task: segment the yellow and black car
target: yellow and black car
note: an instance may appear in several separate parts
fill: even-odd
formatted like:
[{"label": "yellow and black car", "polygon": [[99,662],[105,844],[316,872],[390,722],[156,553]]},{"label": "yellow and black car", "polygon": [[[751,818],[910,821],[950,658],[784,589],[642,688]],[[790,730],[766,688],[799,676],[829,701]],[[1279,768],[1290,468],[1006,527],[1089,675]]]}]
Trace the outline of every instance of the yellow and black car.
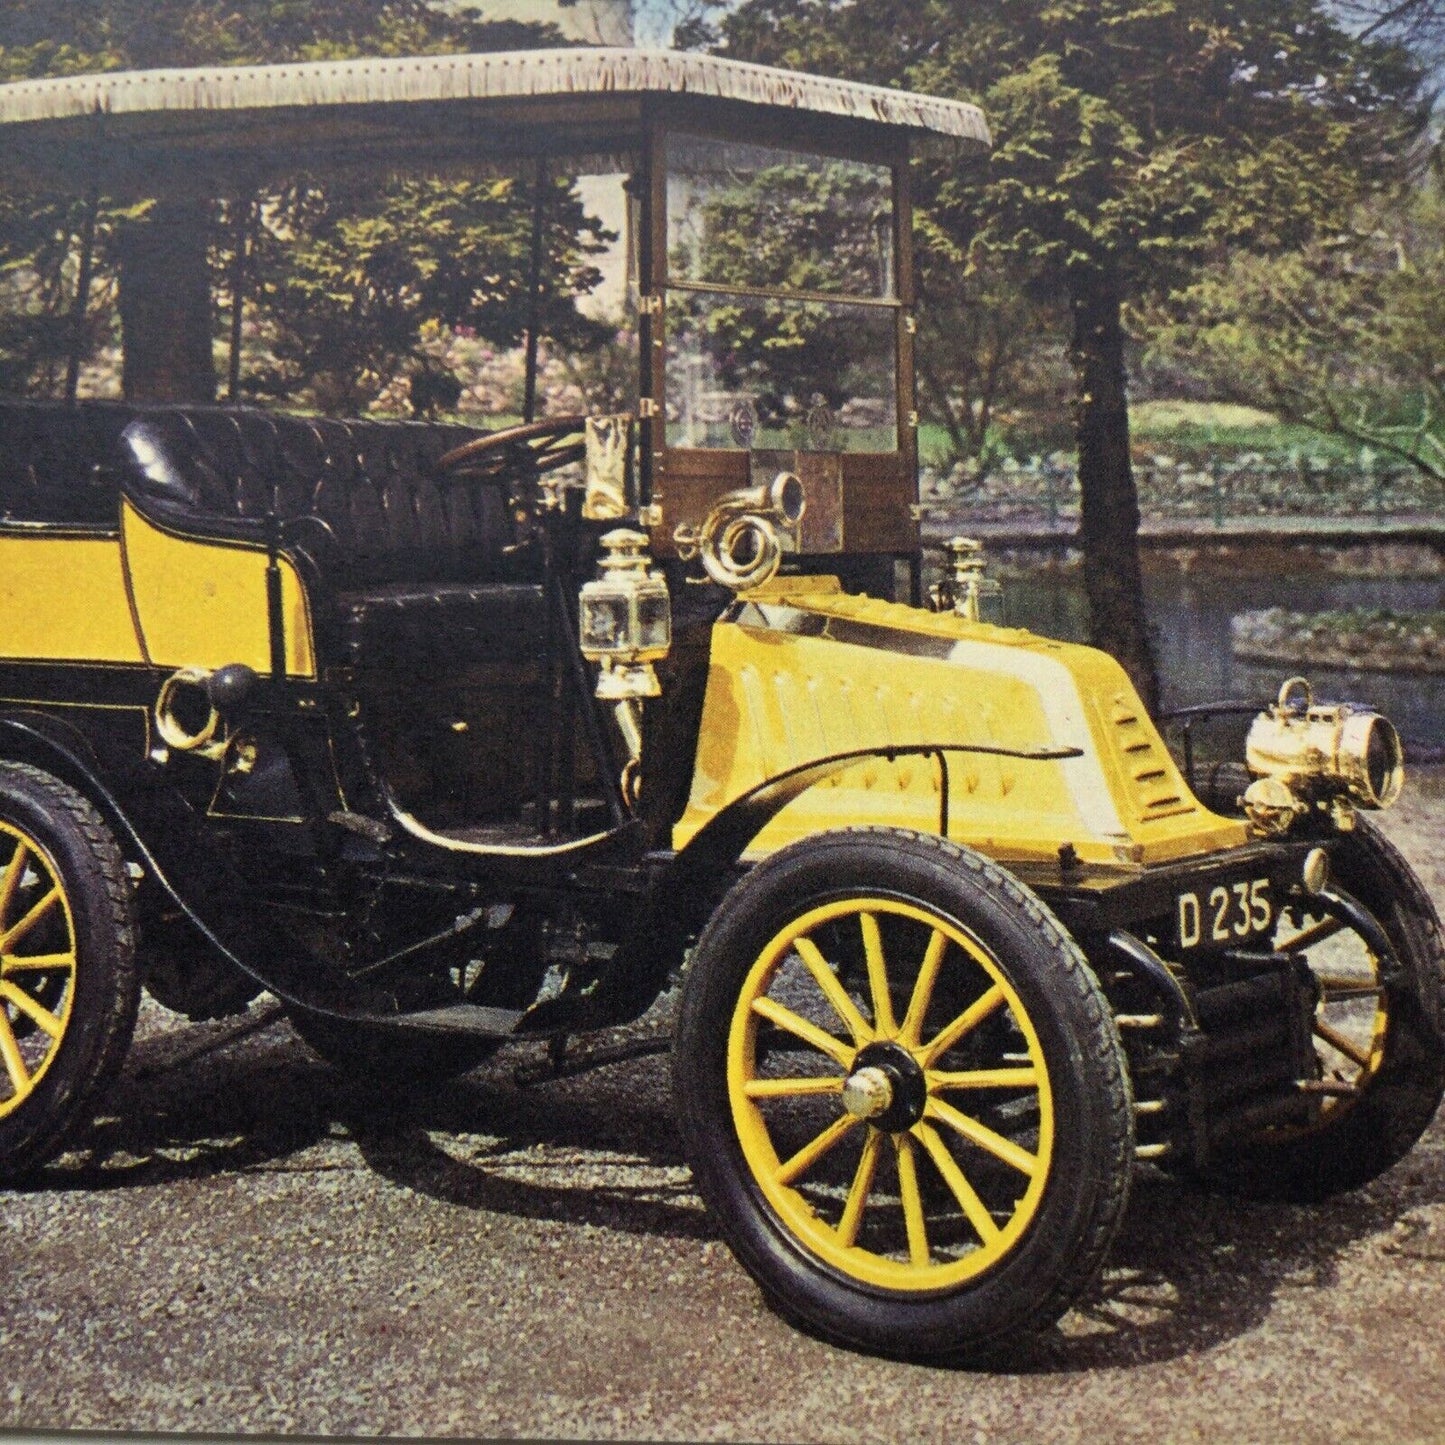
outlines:
[{"label": "yellow and black car", "polygon": [[[842,1342],[916,1357],[979,1349],[1058,1318],[1102,1266],[1140,1157],[1257,1195],[1312,1199],[1363,1183],[1401,1158],[1431,1121],[1444,1085],[1441,925],[1406,863],[1361,815],[1399,793],[1401,748],[1388,721],[1362,707],[1317,703],[1297,678],[1254,719],[1239,768],[1180,767],[1120,667],[1104,654],[981,620],[979,557],[959,544],[931,609],[920,605],[909,145],[987,143],[973,107],[700,57],[589,50],[83,77],[0,87],[4,174],[127,199],[265,183],[300,166],[353,174],[421,158],[452,173],[561,167],[615,193],[616,283],[628,321],[615,338],[627,395],[605,414],[549,406],[529,337],[525,414],[496,427],[287,414],[249,406],[16,397],[0,405],[0,1174],[18,1180],[52,1159],[90,1119],[125,1053],[141,987],[192,1019],[223,1016],[268,989],[323,1056],[389,1081],[446,1078],[512,1040],[566,1040],[638,1018],[681,975],[674,1055],[676,1104],[695,1181],[738,1258],[783,1310]],[[826,324],[834,381],[814,396],[737,362],[739,326]],[[769,271],[769,238],[803,183],[821,175],[844,198],[836,234],[801,271]],[[722,224],[746,243],[717,271],[706,240]]]}]

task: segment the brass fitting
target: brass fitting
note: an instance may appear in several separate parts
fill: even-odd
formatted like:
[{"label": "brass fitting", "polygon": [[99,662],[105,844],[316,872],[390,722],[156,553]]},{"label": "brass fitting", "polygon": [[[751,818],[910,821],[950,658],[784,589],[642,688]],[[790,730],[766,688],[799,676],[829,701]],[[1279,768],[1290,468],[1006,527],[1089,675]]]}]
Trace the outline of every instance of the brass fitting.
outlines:
[{"label": "brass fitting", "polygon": [[1308,681],[1294,676],[1283,683],[1276,703],[1253,720],[1246,741],[1246,763],[1257,777],[1243,796],[1245,811],[1263,832],[1284,832],[1296,817],[1317,805],[1329,813],[1338,828],[1351,827],[1353,808],[1384,809],[1397,801],[1403,781],[1403,752],[1394,726],[1378,712],[1346,703],[1316,703]]},{"label": "brass fitting", "polygon": [[1002,620],[1002,589],[998,581],[985,576],[986,562],[981,541],[959,535],[944,544],[945,574],[930,590],[929,597],[933,611],[952,611],[955,615],[973,622]]},{"label": "brass fitting", "polygon": [[778,572],[784,548],[780,527],[791,531],[800,521],[807,506],[802,482],[794,473],[780,472],[772,482],[724,494],[698,528],[682,524],[674,530],[674,542],[683,561],[699,556],[708,575],[718,585],[738,591],[762,586]]}]

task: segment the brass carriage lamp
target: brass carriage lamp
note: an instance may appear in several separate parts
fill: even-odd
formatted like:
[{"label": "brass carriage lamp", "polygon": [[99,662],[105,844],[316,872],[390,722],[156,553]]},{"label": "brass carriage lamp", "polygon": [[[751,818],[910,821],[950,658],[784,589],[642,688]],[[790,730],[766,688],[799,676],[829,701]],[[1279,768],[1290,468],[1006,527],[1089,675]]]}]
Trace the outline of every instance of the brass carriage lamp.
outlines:
[{"label": "brass carriage lamp", "polygon": [[670,598],[663,575],[649,571],[648,538],[641,532],[621,527],[604,534],[600,540],[603,551],[596,578],[584,584],[580,592],[580,650],[586,659],[601,666],[595,694],[599,699],[618,702],[660,696],[661,688],[652,664],[667,655],[671,643]]},{"label": "brass carriage lamp", "polygon": [[1003,590],[998,581],[987,576],[982,543],[973,538],[953,537],[944,546],[946,573],[930,593],[935,610],[953,612],[966,620],[1001,625],[1005,622]]}]

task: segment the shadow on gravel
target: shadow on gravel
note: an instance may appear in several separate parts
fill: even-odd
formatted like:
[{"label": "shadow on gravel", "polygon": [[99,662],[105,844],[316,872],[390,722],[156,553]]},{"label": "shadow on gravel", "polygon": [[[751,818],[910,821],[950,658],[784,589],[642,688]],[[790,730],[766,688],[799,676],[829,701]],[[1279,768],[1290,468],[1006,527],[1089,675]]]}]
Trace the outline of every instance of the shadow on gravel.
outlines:
[{"label": "shadow on gravel", "polygon": [[[160,1186],[227,1174],[369,1169],[389,1182],[447,1203],[514,1217],[589,1225],[668,1238],[714,1239],[717,1235],[692,1192],[670,1112],[665,1061],[646,1060],[600,1075],[517,1088],[510,1079],[523,1054],[513,1051],[468,1077],[427,1088],[350,1078],[316,1059],[275,1009],[254,1009],[251,1019],[179,1028],[135,1043],[107,1111],[60,1161],[40,1173],[32,1189],[86,1191]],[[540,1171],[579,1182],[548,1184],[507,1175]],[[448,1153],[432,1136],[463,1141],[466,1149]],[[642,1183],[608,1182],[641,1173]]]},{"label": "shadow on gravel", "polygon": [[1445,1163],[1438,1154],[1407,1162],[1368,1188],[1312,1207],[1254,1203],[1208,1194],[1162,1176],[1140,1176],[1101,1281],[1060,1325],[991,1367],[1017,1373],[1064,1372],[1162,1362],[1214,1347],[1258,1327],[1287,1292],[1327,1290],[1337,1284],[1340,1258],[1353,1244],[1391,1234],[1410,1211],[1445,1200]]},{"label": "shadow on gravel", "polygon": [[[510,1052],[467,1078],[424,1092],[351,1081],[314,1059],[279,1017],[229,1025],[198,1026],[139,1041],[116,1091],[112,1110],[70,1154],[35,1181],[39,1189],[91,1190],[164,1185],[222,1174],[367,1168],[382,1180],[454,1206],[522,1219],[588,1226],[670,1239],[714,1240],[715,1230],[690,1189],[669,1105],[665,1059],[649,1059],[575,1079],[516,1088],[511,1071],[523,1056]],[[1328,1289],[1337,1282],[1340,1256],[1359,1242],[1394,1234],[1381,1253],[1445,1263],[1445,1257],[1407,1247],[1419,1212],[1445,1203],[1445,1156],[1437,1128],[1402,1164],[1368,1188],[1316,1207],[1254,1204],[1198,1192],[1152,1170],[1141,1173],[1103,1278],[1059,1326],[976,1368],[1017,1374],[1058,1373],[1157,1363],[1210,1348],[1258,1327],[1286,1291]]]}]

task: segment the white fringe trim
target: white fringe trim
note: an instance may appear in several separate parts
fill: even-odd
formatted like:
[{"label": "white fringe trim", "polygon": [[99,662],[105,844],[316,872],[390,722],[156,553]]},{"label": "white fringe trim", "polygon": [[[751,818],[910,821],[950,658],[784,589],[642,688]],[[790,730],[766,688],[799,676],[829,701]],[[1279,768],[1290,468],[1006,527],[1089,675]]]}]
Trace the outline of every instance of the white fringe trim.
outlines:
[{"label": "white fringe trim", "polygon": [[972,104],[691,53],[610,48],[586,48],[229,67],[122,72],[18,82],[0,86],[0,123],[42,122],[99,113],[116,115],[176,111],[232,111],[277,108],[592,94],[687,93],[863,120],[989,144],[989,132],[981,111]]}]

